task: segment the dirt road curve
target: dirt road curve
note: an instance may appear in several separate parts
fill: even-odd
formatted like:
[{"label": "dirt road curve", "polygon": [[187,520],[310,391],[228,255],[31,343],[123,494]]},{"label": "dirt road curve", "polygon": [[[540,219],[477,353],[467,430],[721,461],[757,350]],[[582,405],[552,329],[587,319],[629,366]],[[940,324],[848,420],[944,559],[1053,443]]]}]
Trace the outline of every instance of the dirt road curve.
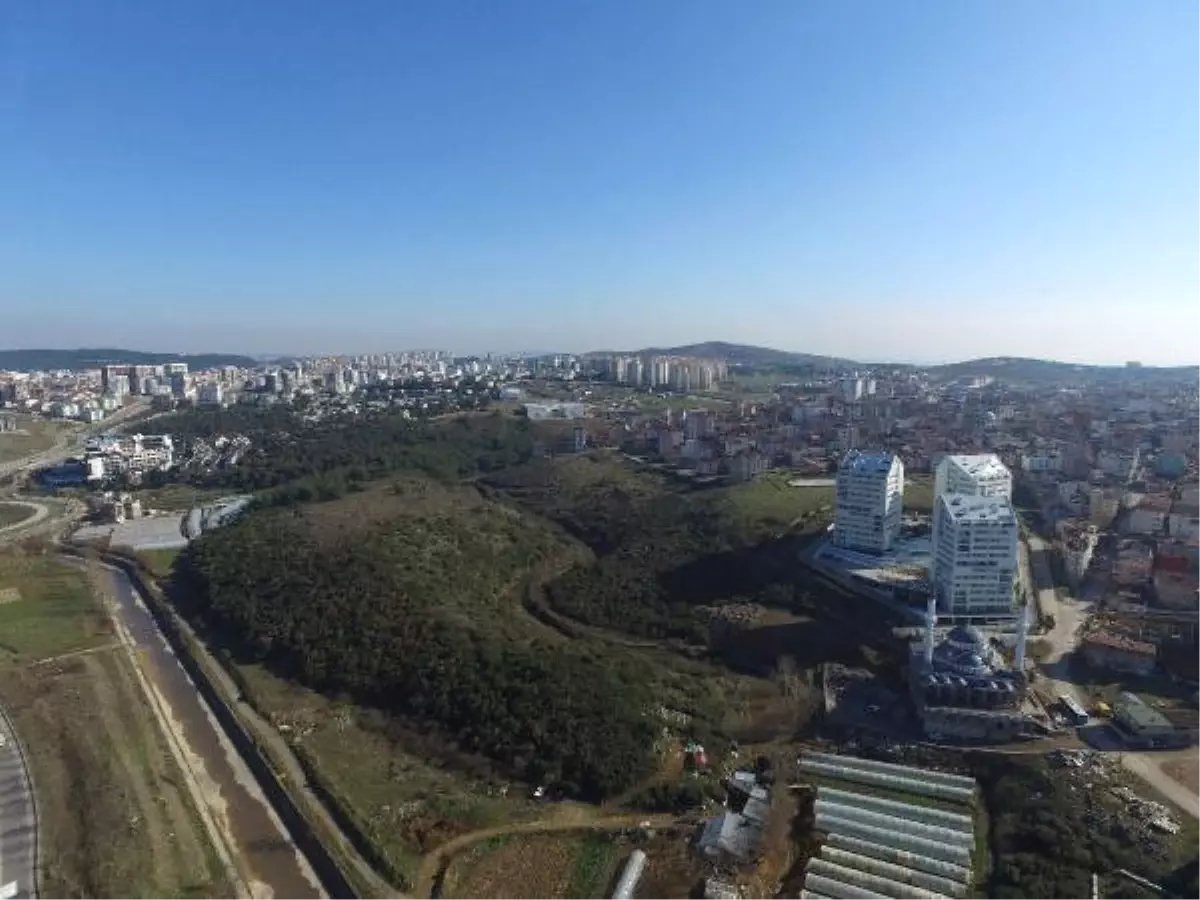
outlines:
[{"label": "dirt road curve", "polygon": [[1125,767],[1194,818],[1200,819],[1200,799],[1194,791],[1172,778],[1163,771],[1163,766],[1172,762],[1189,761],[1194,768],[1200,760],[1194,749],[1185,752],[1183,756],[1164,754],[1138,753],[1127,753],[1122,755],[1122,762]]},{"label": "dirt road curve", "polygon": [[32,514],[26,518],[6,526],[0,527],[0,533],[26,529],[42,521],[49,513],[48,508],[41,504],[14,498],[8,498],[3,501],[5,504],[22,507],[33,510]]},{"label": "dirt road curve", "polygon": [[664,827],[676,823],[677,817],[671,814],[628,814],[588,818],[586,807],[572,807],[570,811],[578,815],[554,816],[528,822],[492,827],[463,834],[438,847],[422,858],[413,892],[413,897],[430,898],[437,876],[456,854],[478,842],[502,835],[523,834],[535,834],[566,831],[611,830],[636,827],[647,821],[653,827]]}]

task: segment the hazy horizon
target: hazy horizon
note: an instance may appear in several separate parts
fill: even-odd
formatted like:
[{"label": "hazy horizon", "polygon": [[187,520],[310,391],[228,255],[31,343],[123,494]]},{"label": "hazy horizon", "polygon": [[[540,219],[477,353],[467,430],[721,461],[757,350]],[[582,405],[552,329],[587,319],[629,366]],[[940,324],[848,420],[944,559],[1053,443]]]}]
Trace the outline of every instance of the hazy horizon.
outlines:
[{"label": "hazy horizon", "polygon": [[[573,348],[549,347],[464,349],[452,346],[417,345],[386,347],[369,350],[343,350],[331,349],[313,352],[238,350],[218,348],[181,349],[169,346],[155,347],[137,347],[112,344],[77,346],[42,346],[0,347],[0,352],[19,351],[76,351],[110,349],[136,353],[173,354],[181,356],[208,355],[238,355],[265,361],[276,359],[315,357],[351,357],[409,352],[448,352],[458,356],[483,356],[490,355],[509,356],[526,355],[537,356],[557,354],[582,355],[610,353],[636,353],[652,349],[669,349],[707,343],[740,343],[715,338],[707,340],[652,344],[624,347],[600,347],[583,350]],[[866,365],[892,364],[930,367],[998,357],[1029,359],[1074,365],[1097,366],[1123,366],[1130,362],[1137,362],[1148,368],[1200,367],[1200,358],[1179,363],[1157,364],[1131,358],[1114,362],[1100,362],[1052,357],[1024,357],[1019,354],[1003,353],[980,357],[926,359],[904,358],[854,358],[803,348],[799,349],[759,344],[738,344],[775,351],[839,358]]]},{"label": "hazy horizon", "polygon": [[1200,97],[1197,5],[914,2],[897,6],[763,0],[753,3],[614,0],[317,4],[183,0],[172,4],[12,1],[2,11],[5,51],[0,68],[0,168],[7,178],[0,218],[0,345],[146,347],[185,352],[371,353],[399,347],[627,349],[720,340],[868,361],[936,361],[1010,355],[1099,364],[1195,365],[1200,318]]}]

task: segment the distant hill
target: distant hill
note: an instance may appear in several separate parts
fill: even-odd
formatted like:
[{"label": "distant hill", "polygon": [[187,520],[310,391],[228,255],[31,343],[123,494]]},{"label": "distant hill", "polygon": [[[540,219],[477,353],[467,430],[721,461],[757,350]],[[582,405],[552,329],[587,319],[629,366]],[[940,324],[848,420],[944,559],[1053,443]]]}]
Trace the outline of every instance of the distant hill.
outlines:
[{"label": "distant hill", "polygon": [[731,364],[758,367],[811,365],[820,368],[854,368],[862,365],[853,361],[834,357],[793,352],[719,341],[710,341],[701,343],[663,348],[648,348],[634,352],[638,354],[690,356],[725,360]]},{"label": "distant hill", "polygon": [[74,370],[95,369],[107,364],[159,365],[170,362],[186,362],[192,371],[224,366],[253,367],[258,364],[253,358],[241,355],[213,353],[205,354],[187,354],[159,353],[108,348],[80,348],[76,349],[38,349],[0,350],[0,370],[19,371]]},{"label": "distant hill", "polygon": [[1143,366],[1137,367],[1087,365],[1017,357],[993,357],[938,365],[926,366],[889,362],[864,363],[842,358],[802,353],[717,341],[671,347],[656,347],[630,352],[635,354],[690,356],[724,360],[734,365],[765,368],[811,366],[821,369],[898,369],[921,370],[942,381],[971,376],[987,376],[1014,382],[1127,381],[1145,380],[1168,381],[1200,378],[1200,366],[1162,367]]},{"label": "distant hill", "polygon": [[1036,382],[1099,381],[1121,382],[1130,381],[1171,381],[1200,378],[1200,366],[1157,367],[1149,366],[1112,366],[1090,365],[1017,357],[994,357],[926,367],[925,371],[936,377],[950,379],[972,376],[987,376],[1011,382]]}]

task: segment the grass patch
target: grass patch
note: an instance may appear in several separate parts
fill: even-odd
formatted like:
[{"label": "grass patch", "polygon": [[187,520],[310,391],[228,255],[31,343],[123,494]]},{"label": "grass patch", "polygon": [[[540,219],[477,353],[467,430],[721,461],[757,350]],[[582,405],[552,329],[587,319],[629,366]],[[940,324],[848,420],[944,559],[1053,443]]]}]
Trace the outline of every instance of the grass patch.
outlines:
[{"label": "grass patch", "polygon": [[20,599],[0,604],[0,666],[21,665],[49,657],[86,649],[111,641],[111,624],[91,596],[83,573],[50,558],[12,553],[0,555],[0,588],[13,589]]},{"label": "grass patch", "polygon": [[590,834],[585,838],[576,854],[566,895],[570,898],[591,898],[605,896],[608,883],[612,878],[617,858],[617,848],[615,844],[601,835]]},{"label": "grass patch", "polygon": [[934,480],[932,475],[921,474],[917,475],[906,476],[903,500],[904,510],[909,511],[928,513],[932,512],[934,496]]},{"label": "grass patch", "polygon": [[157,548],[137,552],[138,558],[152,575],[157,578],[164,578],[169,576],[175,561],[182,548]]},{"label": "grass patch", "polygon": [[146,508],[174,511],[184,511],[205,503],[228,496],[233,492],[227,489],[217,488],[203,488],[185,484],[170,484],[159,488],[138,491],[134,494]]},{"label": "grass patch", "polygon": [[791,487],[786,483],[792,476],[785,473],[767,473],[747,482],[720,489],[727,501],[732,514],[754,533],[784,531],[794,527],[802,531],[816,531],[832,519],[835,492],[833,487]]},{"label": "grass patch", "polygon": [[[114,645],[108,619],[90,595],[84,573],[45,557],[10,553],[0,556],[0,587],[16,587],[21,598],[0,606],[0,701],[9,713],[25,747],[37,791],[43,896],[207,897],[232,895],[232,890],[197,815],[184,782],[123,650]],[[64,655],[91,648],[98,652],[80,655]]]}]

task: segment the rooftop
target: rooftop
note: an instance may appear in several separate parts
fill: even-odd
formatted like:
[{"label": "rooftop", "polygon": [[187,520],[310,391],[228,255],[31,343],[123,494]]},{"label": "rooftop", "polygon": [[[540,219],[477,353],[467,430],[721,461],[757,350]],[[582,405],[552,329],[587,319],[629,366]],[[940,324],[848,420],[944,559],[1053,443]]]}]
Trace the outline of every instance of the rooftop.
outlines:
[{"label": "rooftop", "polygon": [[1016,517],[1011,504],[1006,498],[958,494],[946,494],[939,501],[945,505],[952,519],[957,522],[985,522],[1016,523]]},{"label": "rooftop", "polygon": [[1010,475],[1009,471],[996,454],[975,454],[971,455],[951,455],[945,458],[951,464],[973,478],[986,477],[1000,477]]},{"label": "rooftop", "polygon": [[870,452],[851,450],[846,453],[839,467],[839,471],[849,471],[859,474],[886,474],[890,472],[895,456],[890,453],[882,451]]},{"label": "rooftop", "polygon": [[1130,653],[1154,657],[1156,653],[1156,648],[1154,644],[1134,639],[1123,635],[1105,631],[1099,631],[1084,637],[1084,644],[1119,650]]}]

